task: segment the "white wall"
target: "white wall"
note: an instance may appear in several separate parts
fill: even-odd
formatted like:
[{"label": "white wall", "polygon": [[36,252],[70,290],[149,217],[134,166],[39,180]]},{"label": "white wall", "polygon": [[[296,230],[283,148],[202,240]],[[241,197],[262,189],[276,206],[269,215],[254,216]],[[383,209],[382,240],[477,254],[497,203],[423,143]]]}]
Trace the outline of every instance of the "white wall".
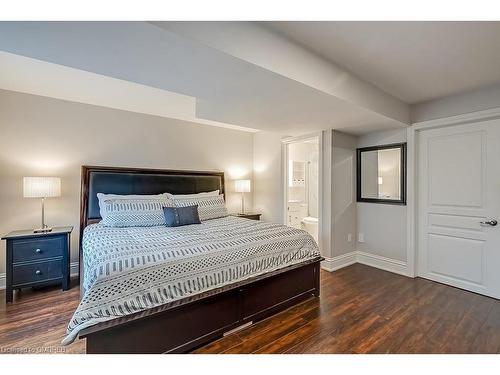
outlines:
[{"label": "white wall", "polygon": [[253,163],[254,167],[253,178],[253,185],[254,191],[253,195],[254,201],[254,211],[262,213],[262,220],[279,223],[283,223],[283,197],[282,186],[283,182],[282,157],[282,148],[281,135],[276,133],[264,132],[253,133]]},{"label": "white wall", "polygon": [[[355,240],[356,234],[356,182],[355,178],[356,174],[356,157],[357,137],[345,134],[337,131],[333,131],[332,168],[332,256],[334,257],[348,253],[356,250],[356,244]],[[347,240],[350,233],[351,241]]]},{"label": "white wall", "polygon": [[[4,235],[11,230],[38,227],[40,218],[40,201],[35,199],[23,199],[22,194],[22,176],[51,175],[62,177],[62,198],[48,199],[46,203],[46,222],[50,225],[71,225],[75,227],[72,236],[72,262],[77,260],[78,242],[80,179],[80,165],[128,166],[152,168],[210,170],[221,170],[226,172],[227,200],[230,211],[237,212],[240,206],[240,195],[234,192],[233,178],[252,178],[253,160],[253,134],[239,131],[200,125],[192,123],[95,106],[0,90],[0,210],[2,214],[0,224],[0,234]],[[0,273],[5,273],[5,240],[0,245]],[[279,161],[280,146],[272,162]],[[248,208],[252,205],[251,194],[248,194]]]},{"label": "white wall", "polygon": [[[357,250],[363,252],[379,256],[404,262],[406,261],[406,231],[407,210],[406,206],[360,202],[357,202],[357,232],[364,234],[364,243],[357,242]],[[358,147],[365,147],[395,143],[406,142],[406,129],[395,130],[372,133],[358,137]]]}]

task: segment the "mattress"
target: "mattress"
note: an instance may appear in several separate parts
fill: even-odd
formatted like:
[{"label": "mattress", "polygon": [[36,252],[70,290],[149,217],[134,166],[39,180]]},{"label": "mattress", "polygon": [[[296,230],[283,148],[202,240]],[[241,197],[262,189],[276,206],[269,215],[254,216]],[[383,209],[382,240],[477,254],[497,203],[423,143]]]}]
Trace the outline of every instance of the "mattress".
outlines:
[{"label": "mattress", "polygon": [[67,328],[67,334],[62,343],[66,345],[72,342],[82,329],[106,321],[143,311],[225,286],[299,263],[320,257],[318,246],[312,237],[305,231],[281,225],[228,216],[223,218],[207,220],[200,224],[177,227],[135,227],[121,228],[107,227],[101,224],[92,224],[84,229],[82,244],[84,269],[83,280],[83,297]]}]

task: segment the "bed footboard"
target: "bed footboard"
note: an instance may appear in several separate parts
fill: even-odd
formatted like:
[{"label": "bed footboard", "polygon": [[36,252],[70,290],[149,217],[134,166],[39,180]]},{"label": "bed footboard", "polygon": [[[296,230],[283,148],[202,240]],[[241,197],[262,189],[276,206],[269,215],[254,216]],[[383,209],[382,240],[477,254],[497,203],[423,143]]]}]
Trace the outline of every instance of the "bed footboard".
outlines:
[{"label": "bed footboard", "polygon": [[258,321],[314,296],[319,297],[320,258],[306,264],[298,265],[261,276],[214,295],[209,295],[192,302],[148,315],[126,317],[106,322],[87,328],[80,333],[80,338],[86,338],[87,353],[185,353],[222,336],[226,332],[246,323]]}]

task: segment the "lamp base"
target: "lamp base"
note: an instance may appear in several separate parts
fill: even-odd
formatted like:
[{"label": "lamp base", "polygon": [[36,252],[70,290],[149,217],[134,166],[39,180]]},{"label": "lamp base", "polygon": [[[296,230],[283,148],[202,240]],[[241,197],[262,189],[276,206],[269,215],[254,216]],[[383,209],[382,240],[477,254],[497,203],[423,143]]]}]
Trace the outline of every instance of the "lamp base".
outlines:
[{"label": "lamp base", "polygon": [[46,227],[42,228],[38,228],[33,230],[34,233],[41,233],[50,232],[52,231],[52,227]]}]

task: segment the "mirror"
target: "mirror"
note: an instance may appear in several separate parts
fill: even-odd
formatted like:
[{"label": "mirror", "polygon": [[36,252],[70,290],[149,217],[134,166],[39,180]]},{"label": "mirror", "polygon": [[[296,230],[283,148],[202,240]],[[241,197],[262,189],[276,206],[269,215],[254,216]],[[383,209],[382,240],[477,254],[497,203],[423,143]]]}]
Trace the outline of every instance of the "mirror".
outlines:
[{"label": "mirror", "polygon": [[364,202],[394,204],[406,204],[406,143],[395,144],[362,148],[357,149],[357,202]]}]

